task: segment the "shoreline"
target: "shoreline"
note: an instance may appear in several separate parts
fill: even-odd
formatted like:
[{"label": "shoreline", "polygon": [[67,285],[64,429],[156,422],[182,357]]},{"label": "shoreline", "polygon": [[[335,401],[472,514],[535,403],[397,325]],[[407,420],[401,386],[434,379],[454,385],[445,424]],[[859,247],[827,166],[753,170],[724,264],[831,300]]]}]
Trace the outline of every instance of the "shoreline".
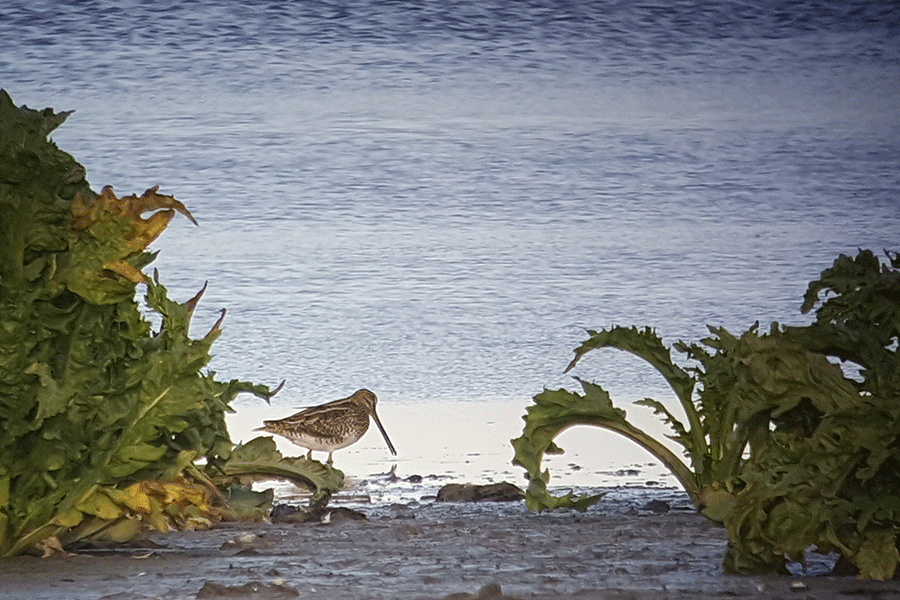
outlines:
[{"label": "shoreline", "polygon": [[586,512],[529,513],[522,502],[490,503],[457,503],[426,501],[377,505],[361,508],[366,520],[335,518],[306,524],[223,523],[210,530],[151,535],[142,543],[91,549],[44,559],[26,556],[0,560],[0,588],[9,600],[91,599],[120,600],[219,598],[257,598],[366,599],[411,598],[433,600],[476,598],[576,598],[584,600],[626,599],[725,598],[900,598],[900,580],[878,582],[811,574],[829,567],[820,559],[811,559],[809,574],[789,576],[738,576],[722,573],[721,562],[726,546],[725,532],[695,512],[680,489],[613,489],[606,498]]},{"label": "shoreline", "polygon": [[[524,414],[529,403],[520,401],[497,402],[462,400],[456,402],[380,402],[378,408],[381,419],[398,452],[398,456],[392,458],[374,425],[356,444],[334,453],[334,466],[345,473],[344,494],[369,495],[373,503],[415,502],[425,495],[433,495],[444,483],[491,483],[507,481],[520,486],[527,485],[525,469],[512,464],[514,450],[510,441],[522,434]],[[630,486],[655,485],[661,487],[677,486],[677,480],[650,453],[617,434],[600,428],[585,425],[571,428],[559,435],[555,442],[565,450],[565,454],[545,456],[542,466],[551,472],[550,487],[579,490],[616,487],[624,483]],[[236,413],[226,415],[227,428],[234,442],[246,442],[260,435],[272,435],[254,431],[264,420],[286,416],[300,406],[287,406],[286,397],[282,404],[269,406],[262,402],[236,403]],[[633,416],[638,424],[663,440],[667,431],[649,411],[637,406]],[[291,483],[261,482],[258,488],[274,487],[277,501],[302,502]],[[272,436],[280,452],[286,456],[305,455],[307,451],[279,436]],[[313,453],[313,459],[325,461],[326,453]],[[421,482],[411,486],[405,481],[410,478],[421,478]]]}]

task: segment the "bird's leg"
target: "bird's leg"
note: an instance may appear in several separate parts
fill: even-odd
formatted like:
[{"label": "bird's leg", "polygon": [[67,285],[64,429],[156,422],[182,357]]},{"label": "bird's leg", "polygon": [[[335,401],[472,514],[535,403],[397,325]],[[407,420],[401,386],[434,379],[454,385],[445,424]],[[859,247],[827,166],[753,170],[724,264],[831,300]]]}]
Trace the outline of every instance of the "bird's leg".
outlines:
[{"label": "bird's leg", "polygon": [[307,456],[307,460],[312,460],[312,450],[309,450]]},{"label": "bird's leg", "polygon": [[333,463],[333,459],[332,457],[333,451],[330,451],[328,456],[327,463],[328,465],[332,465]]}]

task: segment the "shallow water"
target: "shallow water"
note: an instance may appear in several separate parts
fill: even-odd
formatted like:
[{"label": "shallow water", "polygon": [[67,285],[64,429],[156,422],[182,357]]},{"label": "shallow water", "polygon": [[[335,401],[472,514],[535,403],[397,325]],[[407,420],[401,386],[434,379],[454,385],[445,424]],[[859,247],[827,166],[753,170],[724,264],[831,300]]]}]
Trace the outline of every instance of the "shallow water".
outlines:
[{"label": "shallow water", "polygon": [[[829,2],[783,8],[781,3],[622,3],[460,2],[447,3],[259,2],[249,6],[216,3],[8,2],[0,10],[0,83],[18,104],[76,111],[53,138],[85,166],[96,190],[109,183],[124,195],[158,184],[189,206],[201,227],[177,220],[157,243],[160,276],[175,298],[189,298],[208,280],[209,289],[195,316],[196,334],[203,334],[225,306],[229,312],[211,367],[223,376],[286,385],[271,407],[243,398],[232,426],[238,438],[260,421],[367,387],[378,393],[383,420],[400,452],[396,473],[482,478],[505,478],[524,408],[541,388],[572,385],[562,371],[587,329],[617,324],[653,325],[667,341],[700,338],[708,323],[742,331],[756,321],[804,322],[798,310],[806,285],[842,251],[898,249],[900,226],[899,12],[894,2]],[[626,355],[587,356],[575,374],[604,384],[620,400],[672,397],[660,378]],[[646,461],[614,439],[601,436],[568,453],[557,469],[574,486]],[[380,438],[369,438],[337,455],[359,477],[389,471],[392,463]]]},{"label": "shallow water", "polygon": [[[485,402],[481,400],[459,400],[451,402],[414,402],[381,406],[378,412],[399,455],[392,457],[380,433],[373,426],[357,444],[334,453],[334,466],[345,473],[345,487],[333,498],[333,504],[366,507],[431,500],[444,484],[464,482],[486,483],[508,481],[525,489],[527,482],[523,468],[512,465],[513,449],[510,440],[521,435],[523,407],[521,402]],[[544,457],[543,466],[551,471],[550,487],[557,495],[573,491],[578,494],[613,488],[654,489],[677,487],[677,481],[646,452],[637,447],[626,444],[616,434],[582,425],[566,431],[557,438],[557,444],[565,450],[564,454]],[[260,434],[249,429],[271,415],[274,409],[244,406],[226,420],[234,441],[248,441]],[[286,502],[306,502],[309,493],[288,483],[258,483],[260,489],[274,486],[279,500]],[[282,454],[290,456],[306,454],[306,450],[276,436],[276,443]],[[648,421],[644,424],[659,433],[664,432],[657,424]],[[327,453],[313,453],[315,459],[325,461]]]}]

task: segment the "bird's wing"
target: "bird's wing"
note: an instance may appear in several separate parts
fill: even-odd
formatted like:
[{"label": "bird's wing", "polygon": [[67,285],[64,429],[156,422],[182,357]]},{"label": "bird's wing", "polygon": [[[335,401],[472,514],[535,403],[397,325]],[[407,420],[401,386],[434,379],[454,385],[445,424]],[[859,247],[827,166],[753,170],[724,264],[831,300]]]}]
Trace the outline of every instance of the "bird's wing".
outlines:
[{"label": "bird's wing", "polygon": [[287,426],[295,423],[308,433],[322,437],[328,437],[333,435],[333,423],[349,417],[356,409],[353,404],[336,401],[331,403],[305,409],[280,421]]}]

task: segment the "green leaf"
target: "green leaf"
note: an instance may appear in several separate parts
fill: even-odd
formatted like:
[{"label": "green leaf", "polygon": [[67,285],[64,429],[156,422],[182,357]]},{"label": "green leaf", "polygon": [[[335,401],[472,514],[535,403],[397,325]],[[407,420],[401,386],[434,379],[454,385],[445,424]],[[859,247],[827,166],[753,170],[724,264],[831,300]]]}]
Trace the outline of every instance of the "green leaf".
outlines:
[{"label": "green leaf", "polygon": [[255,491],[246,486],[231,484],[224,491],[227,506],[221,509],[228,520],[237,521],[264,521],[268,518],[274,499],[274,492],[271,488],[263,491]]},{"label": "green leaf", "polygon": [[535,511],[563,507],[571,507],[584,510],[603,496],[572,498],[571,494],[562,498],[553,498],[547,490],[548,472],[540,470],[543,454],[556,448],[552,440],[565,429],[575,425],[594,425],[614,431],[641,445],[660,458],[677,476],[685,478],[684,484],[691,494],[699,492],[686,467],[670,450],[647,434],[627,422],[625,412],[613,405],[607,392],[597,385],[579,380],[585,393],[582,395],[564,390],[546,390],[534,397],[535,404],[527,409],[523,435],[511,441],[516,452],[512,463],[525,467],[531,483],[526,490],[526,506]]},{"label": "green leaf", "polygon": [[229,476],[253,475],[287,479],[298,485],[308,488],[316,492],[332,492],[338,490],[343,484],[343,472],[304,456],[292,457],[283,457],[277,449],[272,437],[260,436],[245,444],[236,446],[228,459],[221,467],[223,473]]}]

